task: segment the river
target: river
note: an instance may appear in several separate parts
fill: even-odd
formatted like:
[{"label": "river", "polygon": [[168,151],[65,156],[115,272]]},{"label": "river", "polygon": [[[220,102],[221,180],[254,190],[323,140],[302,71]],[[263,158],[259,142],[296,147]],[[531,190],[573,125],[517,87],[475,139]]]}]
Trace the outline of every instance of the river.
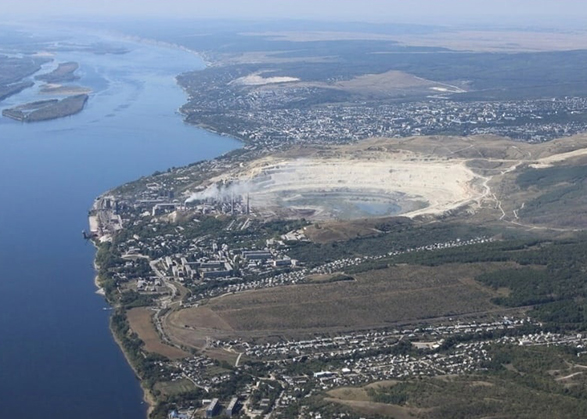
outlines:
[{"label": "river", "polygon": [[[136,43],[122,43],[132,52],[122,55],[101,55],[71,51],[56,54],[59,61],[76,61],[80,63],[81,84],[94,88],[86,108],[78,115],[53,121],[23,124],[0,116],[0,418],[111,418],[144,419],[146,410],[139,384],[109,332],[108,321],[110,313],[104,300],[95,294],[93,266],[94,248],[82,240],[81,230],[87,229],[87,212],[95,197],[111,188],[155,171],[214,157],[240,146],[237,141],[184,124],[177,110],[186,100],[184,92],[176,85],[174,77],[184,71],[203,68],[204,64],[198,57],[185,51]],[[32,98],[32,89],[0,103],[2,109]]]}]

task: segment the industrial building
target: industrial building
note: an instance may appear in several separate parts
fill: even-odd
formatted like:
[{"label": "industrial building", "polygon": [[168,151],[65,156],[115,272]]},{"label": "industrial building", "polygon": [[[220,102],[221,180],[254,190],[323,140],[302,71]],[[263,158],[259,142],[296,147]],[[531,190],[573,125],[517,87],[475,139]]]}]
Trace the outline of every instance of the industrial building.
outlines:
[{"label": "industrial building", "polygon": [[250,251],[243,251],[242,253],[242,257],[247,260],[265,260],[270,259],[272,258],[272,254],[268,251],[258,251],[252,250]]},{"label": "industrial building", "polygon": [[228,261],[224,260],[220,260],[218,261],[213,261],[205,262],[201,263],[198,269],[203,280],[204,279],[212,279],[217,278],[228,277],[233,274],[233,270],[232,266]]}]

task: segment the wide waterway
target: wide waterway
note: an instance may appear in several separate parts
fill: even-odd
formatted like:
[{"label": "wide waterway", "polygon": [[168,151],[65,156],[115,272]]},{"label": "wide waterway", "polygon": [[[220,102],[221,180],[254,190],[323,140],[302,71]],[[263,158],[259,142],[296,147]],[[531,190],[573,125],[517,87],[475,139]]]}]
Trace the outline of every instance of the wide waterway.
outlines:
[{"label": "wide waterway", "polygon": [[[110,313],[103,299],[95,294],[93,262],[94,248],[82,240],[81,230],[87,229],[87,212],[96,196],[115,186],[153,172],[217,156],[239,146],[238,142],[184,124],[175,110],[187,99],[173,78],[181,72],[205,67],[195,55],[183,51],[140,44],[124,44],[133,51],[124,55],[99,55],[77,52],[57,53],[58,61],[73,60],[80,63],[83,77],[80,83],[95,89],[86,108],[81,114],[54,121],[24,124],[0,117],[0,418],[111,418],[144,419],[146,409],[139,384],[109,332],[108,321]],[[31,98],[32,90],[0,103],[1,109]]]}]

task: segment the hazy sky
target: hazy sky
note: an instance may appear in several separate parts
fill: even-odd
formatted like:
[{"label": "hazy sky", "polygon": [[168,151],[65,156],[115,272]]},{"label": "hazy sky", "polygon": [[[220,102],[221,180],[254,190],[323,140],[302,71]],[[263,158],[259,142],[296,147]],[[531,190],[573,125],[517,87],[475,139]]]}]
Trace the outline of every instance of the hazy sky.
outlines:
[{"label": "hazy sky", "polygon": [[546,20],[552,17],[563,18],[568,17],[576,20],[587,19],[587,0],[44,0],[0,0],[1,14],[30,14],[33,10],[36,14],[53,15],[90,14],[95,15],[136,15],[177,16],[189,18],[241,18],[245,19],[260,18],[264,19],[273,18],[372,21],[408,21],[412,22],[454,18],[460,20],[470,17],[475,19],[486,18],[493,16],[506,16],[515,21],[526,21],[538,18]]}]

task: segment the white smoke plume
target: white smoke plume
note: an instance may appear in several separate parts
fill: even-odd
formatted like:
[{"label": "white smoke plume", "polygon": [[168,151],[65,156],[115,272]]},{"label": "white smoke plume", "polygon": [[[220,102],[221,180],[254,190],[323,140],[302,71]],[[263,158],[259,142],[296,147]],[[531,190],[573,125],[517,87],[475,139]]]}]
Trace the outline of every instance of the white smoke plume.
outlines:
[{"label": "white smoke plume", "polygon": [[248,181],[233,181],[229,183],[216,183],[209,186],[204,190],[192,194],[185,202],[187,204],[196,201],[203,201],[209,199],[219,200],[219,201],[245,195],[253,191],[255,187]]}]

